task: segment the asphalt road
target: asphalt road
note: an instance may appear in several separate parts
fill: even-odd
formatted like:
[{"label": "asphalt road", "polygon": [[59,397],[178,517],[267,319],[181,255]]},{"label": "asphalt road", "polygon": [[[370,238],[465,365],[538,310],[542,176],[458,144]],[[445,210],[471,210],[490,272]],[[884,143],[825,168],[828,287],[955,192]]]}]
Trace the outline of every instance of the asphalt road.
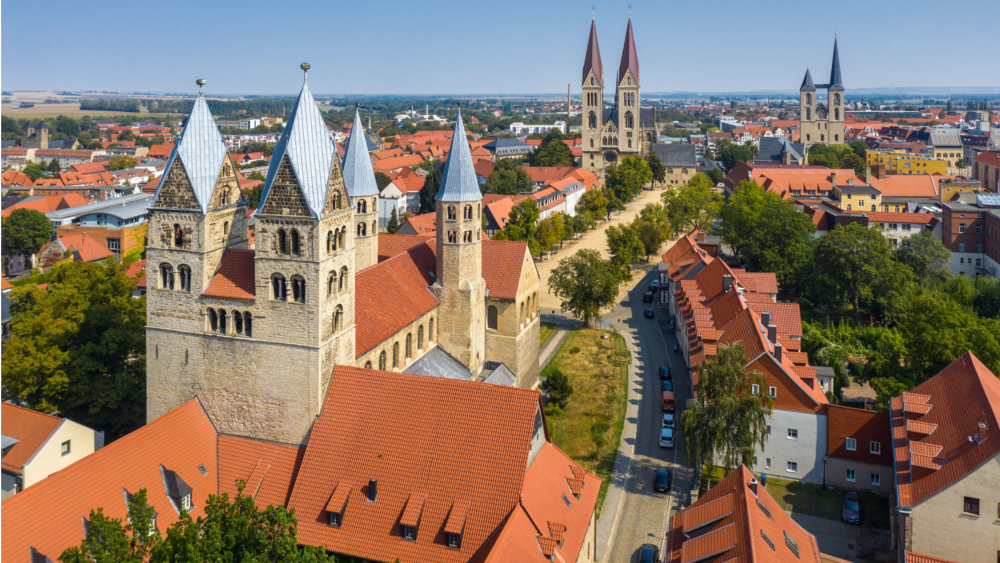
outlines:
[{"label": "asphalt road", "polygon": [[[647,543],[658,545],[663,553],[670,515],[689,504],[694,471],[685,464],[683,437],[680,433],[679,417],[691,395],[689,374],[681,356],[673,353],[674,335],[668,327],[669,316],[654,306],[655,319],[644,318],[644,310],[656,304],[643,303],[642,297],[656,273],[646,275],[605,320],[615,323],[620,330],[631,334],[638,349],[633,360],[637,367],[641,388],[637,390],[639,404],[638,419],[627,421],[637,423],[634,453],[617,522],[609,546],[597,552],[604,554],[600,562],[638,562],[638,547]],[[658,443],[662,418],[662,385],[657,374],[661,365],[669,365],[672,371],[677,403],[678,425],[674,448],[662,448]],[[651,488],[655,473],[661,467],[668,467],[674,476],[670,494],[657,493]],[[605,505],[605,510],[614,509]]]}]

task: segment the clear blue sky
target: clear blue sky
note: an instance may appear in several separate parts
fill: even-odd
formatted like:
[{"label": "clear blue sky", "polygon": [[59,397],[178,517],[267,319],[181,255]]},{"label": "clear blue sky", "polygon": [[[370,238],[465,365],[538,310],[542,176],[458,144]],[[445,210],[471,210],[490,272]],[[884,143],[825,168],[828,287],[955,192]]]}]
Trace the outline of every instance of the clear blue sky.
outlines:
[{"label": "clear blue sky", "polygon": [[[315,93],[339,94],[564,93],[568,83],[578,96],[592,1],[513,0],[506,2],[447,1],[422,3],[392,0],[330,1],[245,1],[179,0],[155,4],[117,0],[98,2],[5,0],[0,25],[0,59],[3,90],[83,90],[193,92],[195,78],[207,78],[206,93],[293,94],[300,88],[300,62],[311,62],[310,83]],[[797,88],[808,64],[817,83],[828,78],[834,27],[838,28],[844,81],[847,88],[896,86],[1000,86],[1000,57],[990,50],[989,22],[1000,21],[1000,0],[847,0],[819,2],[812,0],[716,0],[709,2],[630,0],[644,91],[747,91]],[[594,0],[599,38],[610,93],[623,42],[629,3]]]}]

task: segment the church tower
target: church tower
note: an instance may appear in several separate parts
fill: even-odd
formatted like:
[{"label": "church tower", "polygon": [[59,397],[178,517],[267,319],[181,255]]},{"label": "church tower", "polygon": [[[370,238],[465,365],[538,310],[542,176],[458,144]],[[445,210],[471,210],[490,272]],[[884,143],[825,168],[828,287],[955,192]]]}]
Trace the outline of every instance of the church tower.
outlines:
[{"label": "church tower", "polygon": [[618,149],[622,157],[631,154],[639,154],[642,144],[640,132],[640,123],[639,64],[633,36],[631,19],[629,18],[618,74],[617,94],[618,140]]},{"label": "church tower", "polygon": [[828,99],[830,106],[828,114],[829,131],[830,137],[834,143],[843,143],[845,127],[844,122],[845,115],[844,92],[845,91],[842,80],[836,36],[835,39],[830,82],[828,88]]},{"label": "church tower", "polygon": [[378,262],[378,202],[379,190],[376,182],[366,139],[366,132],[362,125],[360,114],[356,103],[356,111],[351,134],[345,153],[343,164],[343,174],[351,204],[354,209],[355,259],[354,272],[362,270]]},{"label": "church tower", "polygon": [[806,72],[799,90],[800,94],[800,108],[799,112],[800,120],[800,142],[805,143],[807,148],[811,144],[813,135],[818,133],[815,122],[815,107],[816,87],[811,76],[808,66]]},{"label": "church tower", "polygon": [[450,150],[436,199],[436,278],[432,290],[440,301],[438,339],[439,343],[446,351],[468,367],[474,376],[480,374],[485,357],[485,305],[486,285],[482,275],[482,197],[477,180],[461,114],[459,109]]},{"label": "church tower", "polygon": [[[807,149],[814,144],[844,144],[845,120],[844,86],[842,80],[837,42],[835,38],[830,80],[827,84],[814,84],[808,67],[800,89],[800,142],[804,143]],[[817,102],[816,95],[817,89],[826,89],[827,99],[825,104]]]},{"label": "church tower", "polygon": [[600,162],[602,145],[601,128],[603,124],[603,71],[595,21],[592,21],[583,69],[582,86],[582,111],[581,115],[583,150],[583,166],[588,170],[595,171]]}]

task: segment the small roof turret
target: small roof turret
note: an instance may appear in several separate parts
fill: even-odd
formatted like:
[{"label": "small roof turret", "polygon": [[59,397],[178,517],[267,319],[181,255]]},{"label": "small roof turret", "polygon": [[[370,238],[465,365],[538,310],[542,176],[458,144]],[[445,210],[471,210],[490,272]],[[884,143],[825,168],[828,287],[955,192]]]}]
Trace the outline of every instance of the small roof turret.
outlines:
[{"label": "small roof turret", "polygon": [[802,83],[800,87],[800,92],[812,91],[816,91],[816,87],[811,76],[808,66]]},{"label": "small roof turret", "polygon": [[348,194],[352,198],[378,195],[379,191],[375,178],[365,132],[360,117],[360,110],[356,108],[356,113],[353,124],[351,135],[348,142],[343,163],[343,174]]},{"label": "small roof turret", "polygon": [[447,162],[444,169],[440,187],[436,197],[436,201],[451,202],[462,202],[481,201],[482,197],[465,132],[460,106]]}]

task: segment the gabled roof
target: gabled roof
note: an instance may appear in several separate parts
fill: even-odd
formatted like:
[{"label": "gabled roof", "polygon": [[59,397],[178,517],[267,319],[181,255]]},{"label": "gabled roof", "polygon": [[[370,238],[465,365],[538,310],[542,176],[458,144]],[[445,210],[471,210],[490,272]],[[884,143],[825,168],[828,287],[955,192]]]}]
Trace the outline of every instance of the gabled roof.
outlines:
[{"label": "gabled roof", "polygon": [[[828,434],[827,455],[831,457],[888,466],[892,466],[892,454],[889,450],[892,442],[892,437],[889,413],[829,404],[828,409]],[[880,454],[871,454],[870,442],[880,442]],[[847,450],[846,438],[854,438],[856,442],[856,450]]]},{"label": "gabled roof", "polygon": [[636,82],[637,87],[640,83],[639,70],[639,64],[632,29],[631,18],[629,18],[626,32],[621,61],[619,68],[619,75],[618,80],[622,80],[626,72],[630,70]]},{"label": "gabled roof", "polygon": [[518,286],[521,278],[522,270],[528,248],[526,242],[518,241],[503,241],[483,240],[482,245],[483,250],[482,263],[482,275],[488,289],[490,298],[511,299],[516,299]]},{"label": "gabled roof", "polygon": [[592,18],[592,21],[583,70],[582,80],[585,81],[589,72],[593,70],[595,74],[597,82],[603,85],[603,71],[596,29],[596,23]]},{"label": "gabled roof", "polygon": [[447,162],[444,169],[439,190],[435,199],[444,202],[464,202],[481,201],[482,197],[477,178],[476,172],[472,161],[468,142],[465,135],[465,131],[460,110],[459,110],[452,139]]},{"label": "gabled roof", "polygon": [[[298,541],[323,546],[330,551],[373,560],[446,563],[470,560],[517,505],[524,482],[534,423],[540,408],[539,392],[489,384],[337,366],[333,372],[323,408],[313,427],[290,501],[299,519]],[[468,507],[460,550],[449,549],[441,539],[451,510],[467,503]],[[415,541],[403,540],[398,524],[412,495],[425,495]],[[327,525],[326,505],[339,484],[351,484],[340,528]],[[371,478],[377,481],[377,496],[372,503],[366,499]]]},{"label": "gabled roof", "polygon": [[[995,458],[1000,451],[1000,381],[973,353],[966,352],[943,370],[911,391],[891,400],[890,409],[897,492],[900,506],[911,507],[962,478],[988,460]],[[918,427],[906,425],[909,420],[924,423]],[[935,430],[929,434],[924,433],[936,424]]]},{"label": "gabled roof", "polygon": [[326,200],[330,177],[337,154],[336,148],[308,86],[307,78],[304,78],[302,89],[282,134],[272,153],[272,158],[258,209],[263,209],[279,168],[284,158],[288,157],[304,199],[313,217],[318,218],[322,216]]},{"label": "gabled roof", "polygon": [[403,222],[410,225],[416,235],[436,236],[436,212],[430,212],[418,215],[410,216]]},{"label": "gabled roof", "polygon": [[166,178],[177,159],[181,161],[202,212],[207,212],[227,152],[227,148],[217,127],[202,92],[200,90],[179,141],[171,153],[163,174]]},{"label": "gabled roof", "polygon": [[209,297],[232,298],[236,299],[251,300],[255,299],[255,250],[228,248],[224,253],[219,265],[208,286],[201,295]]},{"label": "gabled roof", "polygon": [[57,239],[63,249],[73,252],[74,256],[78,256],[80,261],[87,262],[98,261],[116,255],[112,252],[85,233],[75,233],[66,235]]},{"label": "gabled roof", "polygon": [[51,434],[62,422],[62,418],[3,402],[0,406],[0,416],[2,416],[2,428],[3,436],[15,439],[17,443],[7,452],[3,455],[2,464],[2,469],[19,474],[23,467],[47,440]]},{"label": "gabled roof", "polygon": [[[208,495],[217,493],[216,452],[216,431],[197,399],[193,399],[124,437],[83,458],[64,470],[55,473],[4,501],[1,516],[3,529],[2,560],[11,563],[31,561],[31,548],[54,562],[66,548],[79,544],[84,535],[83,519],[88,517],[92,509],[102,507],[109,518],[125,519],[127,513],[124,491],[133,494],[141,488],[147,488],[149,504],[158,512],[157,525],[161,534],[179,518],[166,492],[159,466],[173,471],[192,488],[192,518],[203,516]],[[205,468],[204,475],[199,468],[199,464]]]},{"label": "gabled roof", "polygon": [[378,196],[379,190],[374,175],[371,158],[368,149],[360,116],[360,111],[356,110],[351,137],[348,142],[343,162],[343,175],[349,197]]},{"label": "gabled roof", "polygon": [[218,451],[219,467],[218,484],[220,493],[226,492],[232,497],[237,494],[236,479],[246,480],[245,494],[251,496],[259,507],[266,507],[271,505],[288,507],[293,485],[305,452],[305,447],[271,442],[221,434],[218,438]]}]

